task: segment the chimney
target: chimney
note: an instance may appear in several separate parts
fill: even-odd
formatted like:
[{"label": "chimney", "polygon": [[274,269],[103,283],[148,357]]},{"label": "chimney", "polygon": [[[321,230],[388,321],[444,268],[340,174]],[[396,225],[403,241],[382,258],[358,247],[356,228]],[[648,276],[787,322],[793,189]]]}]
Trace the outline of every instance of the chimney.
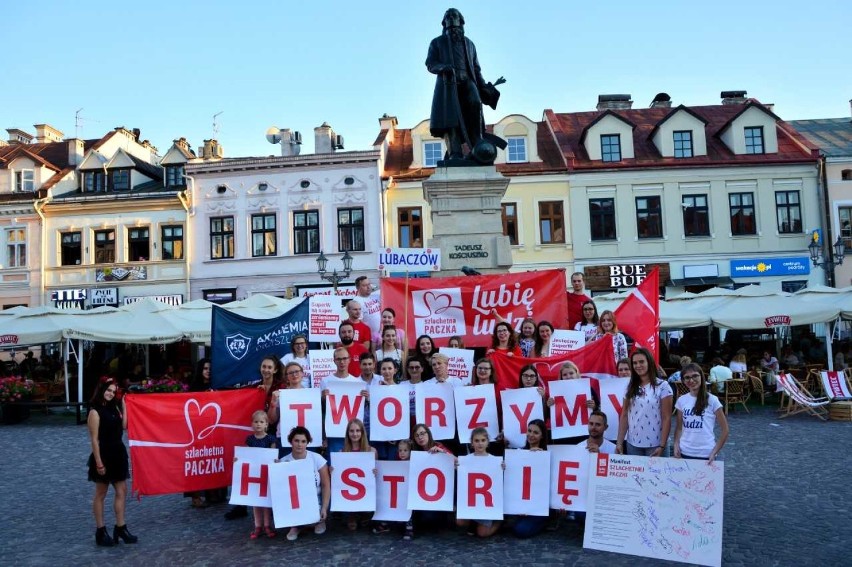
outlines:
[{"label": "chimney", "polygon": [[61,142],[64,136],[64,134],[60,131],[47,124],[36,124],[34,127],[36,131],[36,143],[46,143]]},{"label": "chimney", "polygon": [[379,118],[380,128],[382,130],[387,130],[392,132],[398,124],[397,117],[388,115],[386,112],[382,117]]},{"label": "chimney", "polygon": [[32,143],[33,136],[22,130],[15,128],[9,128],[5,130],[9,133],[9,140],[8,138],[9,145],[28,144]]},{"label": "chimney", "polygon": [[215,139],[204,140],[204,146],[199,149],[199,153],[204,160],[219,159],[223,158],[224,153],[223,149]]},{"label": "chimney", "polygon": [[667,93],[661,92],[656,95],[650,104],[650,108],[671,108],[672,105],[671,98]]},{"label": "chimney", "polygon": [[72,138],[66,141],[68,145],[68,164],[75,167],[82,163],[85,149],[83,140]]},{"label": "chimney", "polygon": [[133,128],[132,131],[133,136],[136,142],[140,142],[141,132],[142,131],[138,128]]},{"label": "chimney", "polygon": [[300,153],[302,141],[301,133],[297,131],[292,131],[288,128],[281,128],[278,133],[280,140],[279,144],[281,149],[281,157],[289,157],[298,156]]},{"label": "chimney", "polygon": [[332,153],[334,150],[335,135],[333,130],[326,121],[322,125],[314,129],[315,135],[315,154],[328,153]]},{"label": "chimney", "polygon": [[747,91],[742,90],[740,91],[723,91],[719,94],[722,100],[722,104],[725,105],[744,104],[746,100]]},{"label": "chimney", "polygon": [[630,94],[601,94],[598,98],[597,110],[616,109],[631,109],[633,101],[632,102]]}]

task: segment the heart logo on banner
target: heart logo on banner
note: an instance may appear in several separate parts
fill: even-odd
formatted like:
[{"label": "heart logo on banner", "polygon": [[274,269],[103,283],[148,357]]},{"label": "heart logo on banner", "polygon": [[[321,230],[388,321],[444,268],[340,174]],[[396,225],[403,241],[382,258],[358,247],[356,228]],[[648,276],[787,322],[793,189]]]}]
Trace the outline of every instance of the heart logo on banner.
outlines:
[{"label": "heart logo on banner", "polygon": [[[221,406],[213,401],[202,406],[195,398],[189,398],[184,406],[184,416],[190,439],[184,443],[175,443],[135,440],[129,440],[130,446],[171,447],[185,447],[190,446],[198,440],[202,440],[209,436],[218,428],[234,429],[252,432],[252,427],[220,423],[222,413]],[[196,421],[211,422],[196,433],[193,423],[193,414],[189,411],[192,406],[195,410]]]},{"label": "heart logo on banner", "polygon": [[[191,438],[190,444],[196,440],[201,440],[207,437],[218,427],[221,417],[221,408],[218,403],[213,402],[207,403],[202,408],[196,399],[192,398],[186,402],[184,409],[185,418]],[[190,405],[196,408],[198,417],[201,418],[209,409],[213,411],[215,416],[215,421],[209,425],[200,430],[197,437],[194,432],[194,428],[190,412]]]},{"label": "heart logo on banner", "polygon": [[449,309],[453,307],[451,295],[445,294],[437,294],[433,292],[428,292],[424,294],[424,302],[429,310],[430,315],[439,315],[444,313]]}]

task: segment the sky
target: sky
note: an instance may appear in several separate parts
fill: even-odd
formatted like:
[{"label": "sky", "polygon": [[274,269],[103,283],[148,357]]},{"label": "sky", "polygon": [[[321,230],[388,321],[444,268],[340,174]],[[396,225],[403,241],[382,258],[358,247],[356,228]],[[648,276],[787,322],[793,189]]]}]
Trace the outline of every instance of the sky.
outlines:
[{"label": "sky", "polygon": [[378,119],[385,113],[398,117],[400,127],[411,128],[429,116],[434,80],[424,66],[429,41],[440,33],[444,10],[455,6],[464,14],[466,34],[475,42],[486,81],[505,76],[498,110],[485,109],[487,123],[517,112],[538,121],[546,108],[565,113],[594,110],[598,94],[631,93],[635,108],[646,108],[658,92],[670,93],[674,105],[719,104],[721,90],[743,90],[761,102],[775,104],[774,111],[784,120],[849,117],[852,94],[852,3],[847,0],[802,2],[798,0],[689,2],[684,0],[581,2],[572,0],[515,2],[462,0],[453,2],[244,0],[240,2],[180,0],[127,3],[1,0],[4,25],[3,87],[0,91],[0,126],[34,132],[33,124],[48,123],[71,137],[98,138],[116,126],[139,129],[164,155],[174,138],[186,137],[195,149],[214,134],[214,114],[225,157],[279,155],[264,136],[270,126],[301,131],[304,154],[313,152],[313,128],[327,121],[345,140],[345,150],[368,150],[379,131]]}]

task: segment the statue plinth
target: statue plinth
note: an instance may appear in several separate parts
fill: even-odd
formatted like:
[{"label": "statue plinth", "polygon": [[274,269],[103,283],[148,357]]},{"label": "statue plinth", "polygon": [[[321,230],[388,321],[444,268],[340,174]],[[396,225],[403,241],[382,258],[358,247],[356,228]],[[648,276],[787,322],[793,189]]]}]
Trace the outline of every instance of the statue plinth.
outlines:
[{"label": "statue plinth", "polygon": [[430,204],[433,236],[428,243],[429,247],[442,249],[442,270],[434,275],[441,276],[457,275],[464,265],[484,273],[506,273],[513,264],[509,237],[503,235],[501,202],[510,180],[497,172],[495,165],[485,166],[453,167],[439,167],[429,179],[423,182],[424,199]]}]

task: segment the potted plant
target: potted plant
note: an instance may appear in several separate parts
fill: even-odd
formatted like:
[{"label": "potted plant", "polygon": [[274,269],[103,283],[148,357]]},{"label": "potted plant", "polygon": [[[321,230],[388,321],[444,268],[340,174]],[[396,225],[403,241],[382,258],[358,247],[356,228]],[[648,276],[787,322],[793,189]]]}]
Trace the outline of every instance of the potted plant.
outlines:
[{"label": "potted plant", "polygon": [[19,376],[0,378],[0,408],[2,408],[2,418],[4,424],[15,424],[29,417],[29,405],[22,405],[22,402],[27,402],[32,397],[34,390],[34,383]]},{"label": "potted plant", "polygon": [[140,391],[144,393],[166,393],[187,392],[189,388],[188,385],[178,380],[170,378],[162,378],[143,381]]}]

